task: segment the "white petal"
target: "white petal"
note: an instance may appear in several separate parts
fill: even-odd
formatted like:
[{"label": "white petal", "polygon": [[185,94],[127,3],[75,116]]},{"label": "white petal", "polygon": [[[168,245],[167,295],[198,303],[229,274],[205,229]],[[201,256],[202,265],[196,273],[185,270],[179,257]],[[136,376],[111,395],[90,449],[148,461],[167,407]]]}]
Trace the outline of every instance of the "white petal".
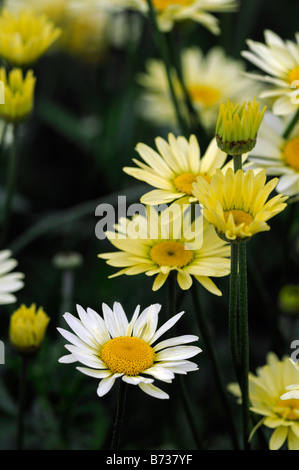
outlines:
[{"label": "white petal", "polygon": [[168,348],[161,351],[156,354],[156,359],[157,361],[170,360],[180,360],[189,358],[194,356],[201,352],[201,349],[195,346],[175,346],[177,347]]},{"label": "white petal", "polygon": [[167,340],[162,341],[153,347],[153,348],[155,352],[168,347],[172,346],[176,346],[181,344],[185,344],[191,342],[199,340],[198,336],[192,335],[183,335],[181,336],[167,339]]},{"label": "white petal", "polygon": [[76,334],[78,336],[86,343],[91,346],[94,347],[95,343],[93,338],[89,331],[85,328],[81,321],[79,320],[71,314],[67,312],[63,316],[66,321],[68,324]]},{"label": "white petal", "polygon": [[150,342],[149,344],[151,344],[153,343],[161,336],[173,326],[181,317],[185,312],[183,311],[175,315],[157,330]]},{"label": "white petal", "polygon": [[118,330],[118,336],[125,336],[128,325],[128,320],[126,315],[122,306],[119,302],[115,302],[113,306],[114,318],[117,330]]},{"label": "white petal", "polygon": [[88,368],[80,367],[76,367],[76,369],[88,376],[97,378],[101,378],[101,379],[109,377],[114,374],[109,370],[97,370]]},{"label": "white petal", "polygon": [[146,378],[141,376],[128,376],[124,375],[122,379],[125,382],[132,385],[139,385],[140,383],[144,383],[147,384],[153,383],[153,379]]},{"label": "white petal", "polygon": [[140,383],[138,386],[139,386],[141,390],[149,395],[159,399],[168,399],[169,397],[169,395],[160,389],[155,386],[151,384]]},{"label": "white petal", "polygon": [[104,396],[106,394],[110,391],[113,386],[116,379],[120,374],[118,375],[116,374],[112,376],[107,378],[102,379],[98,386],[97,391],[97,395],[100,397]]}]

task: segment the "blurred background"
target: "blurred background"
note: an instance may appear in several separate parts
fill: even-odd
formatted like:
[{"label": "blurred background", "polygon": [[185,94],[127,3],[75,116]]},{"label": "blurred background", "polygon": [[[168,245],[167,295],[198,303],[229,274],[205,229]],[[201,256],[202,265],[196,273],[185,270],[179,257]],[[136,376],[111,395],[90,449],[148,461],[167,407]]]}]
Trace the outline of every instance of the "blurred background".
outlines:
[{"label": "blurred background", "polygon": [[[58,364],[58,358],[64,354],[64,341],[56,330],[57,325],[66,326],[61,316],[66,310],[75,313],[75,304],[93,308],[100,313],[102,301],[111,306],[115,300],[121,302],[129,318],[138,303],[144,308],[155,301],[167,306],[167,288],[152,292],[152,279],[143,276],[108,278],[115,271],[96,255],[111,250],[109,241],[96,239],[95,226],[99,219],[95,215],[96,206],[104,202],[116,204],[118,195],[126,196],[128,204],[138,201],[148,187],[127,175],[121,170],[136,157],[135,146],[139,141],[154,147],[155,136],[167,137],[172,128],[146,119],[139,113],[141,88],[136,76],[145,71],[147,58],[161,57],[153,40],[151,27],[146,17],[135,11],[125,11],[112,14],[98,10],[96,15],[86,9],[86,13],[64,22],[63,17],[58,17],[57,22],[65,32],[62,43],[40,59],[35,69],[37,78],[34,113],[21,129],[16,195],[7,246],[18,261],[18,271],[25,273],[25,287],[17,293],[18,303],[1,307],[1,339],[5,345],[5,364],[0,364],[0,449],[13,449],[15,444],[20,362],[8,343],[8,325],[10,314],[21,304],[42,306],[51,319],[43,347],[28,371],[25,448],[30,449],[106,449],[109,444],[115,409],[117,387],[101,399],[96,395],[97,381],[76,371],[74,365]],[[196,426],[200,440],[196,443],[189,428],[176,381],[171,385],[162,384],[162,388],[171,395],[169,401],[155,400],[133,387],[129,388],[122,445],[124,449],[226,449],[232,448],[226,419],[207,355],[204,350],[197,358],[199,371],[187,377],[185,382],[194,412]],[[250,356],[250,370],[264,364],[267,352],[271,350],[280,355],[290,355],[290,343],[299,337],[298,316],[286,314],[279,306],[279,292],[284,285],[298,283],[299,239],[298,202],[270,221],[271,232],[257,236],[248,244]],[[195,22],[180,25],[174,30],[174,50],[195,44],[206,52],[215,45],[223,47],[229,56],[239,60],[247,38],[263,41],[263,31],[270,28],[283,38],[293,40],[298,26],[298,4],[290,0],[243,0],[237,13],[216,14],[220,21],[221,35],[215,36]],[[230,358],[228,334],[228,277],[217,280],[217,286],[224,292],[222,297],[213,296],[199,286],[201,306],[208,319],[210,330],[226,383],[235,381]],[[179,294],[180,309],[190,313],[181,322],[181,332],[199,334],[190,293]],[[80,260],[75,268],[60,268],[57,263],[57,255],[75,252]],[[0,199],[4,198],[6,169],[9,156],[9,140],[0,164]],[[212,131],[197,134],[202,154],[213,135]],[[233,397],[228,397],[237,418],[240,410]],[[24,0],[23,6],[32,3]]]}]

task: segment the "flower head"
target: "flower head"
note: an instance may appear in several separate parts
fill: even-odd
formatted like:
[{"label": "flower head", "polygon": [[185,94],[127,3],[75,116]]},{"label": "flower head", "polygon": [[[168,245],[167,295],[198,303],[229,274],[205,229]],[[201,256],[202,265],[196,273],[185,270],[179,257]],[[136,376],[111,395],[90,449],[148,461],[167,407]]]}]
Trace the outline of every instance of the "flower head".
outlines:
[{"label": "flower head", "polygon": [[60,29],[58,28],[43,15],[37,15],[31,11],[26,9],[16,14],[5,9],[1,11],[0,20],[0,56],[14,66],[29,66],[36,62],[50,47],[54,43],[61,33]]},{"label": "flower head", "polygon": [[[220,102],[226,99],[242,102],[251,97],[253,92],[251,80],[244,76],[245,66],[243,62],[229,57],[221,47],[213,47],[206,54],[198,47],[194,46],[183,49],[181,55],[181,72],[185,86],[194,109],[202,125],[209,132],[214,131],[217,119]],[[137,80],[141,87],[138,103],[138,113],[145,119],[154,123],[174,128],[177,124],[176,115],[170,95],[167,76],[163,62],[158,59],[149,59],[145,65],[145,71],[137,75]],[[189,113],[186,105],[185,94],[176,70],[171,68],[171,77],[180,110],[185,120],[189,121]],[[258,86],[255,92],[259,93]]]},{"label": "flower head", "polygon": [[279,305],[283,312],[293,315],[299,315],[299,285],[297,284],[289,284],[282,287],[279,293]]},{"label": "flower head", "polygon": [[201,177],[197,178],[197,182],[193,184],[193,193],[200,201],[204,208],[203,215],[215,228],[219,236],[227,241],[234,242],[248,241],[255,233],[271,230],[266,221],[281,212],[286,206],[285,200],[288,198],[279,194],[267,201],[267,199],[279,180],[275,177],[267,183],[265,171],[260,171],[256,175],[252,169],[244,173],[241,169],[235,173],[230,167],[224,175],[219,169],[212,178],[209,184]]},{"label": "flower head", "polygon": [[[288,357],[279,360],[275,354],[271,353],[267,355],[267,364],[257,369],[256,375],[249,373],[249,396],[251,404],[251,409],[254,413],[264,416],[256,427],[262,424],[267,427],[273,430],[269,443],[270,450],[276,450],[281,448],[286,440],[289,450],[299,450],[299,400],[286,398],[288,399],[284,400],[280,398],[287,386],[294,383],[298,377],[298,373],[291,364]],[[232,383],[229,387],[233,395],[241,396],[239,387]],[[253,428],[252,434],[257,429]]]},{"label": "flower head", "polygon": [[16,123],[26,120],[32,111],[34,103],[35,78],[32,70],[28,70],[24,77],[21,68],[15,68],[10,71],[8,75],[5,68],[3,66],[0,70],[0,80],[3,84],[4,88],[4,103],[0,105],[0,117],[7,122]]},{"label": "flower head", "polygon": [[246,75],[255,80],[270,84],[270,88],[264,91],[259,95],[261,99],[266,98],[274,99],[273,110],[274,114],[283,115],[294,113],[298,108],[299,101],[296,97],[299,86],[299,33],[296,34],[296,42],[283,40],[275,33],[269,30],[264,30],[265,44],[248,39],[247,44],[250,51],[242,51],[242,56],[266,73],[265,75],[250,72]]},{"label": "flower head", "polygon": [[230,247],[218,237],[213,227],[199,215],[191,223],[191,211],[175,203],[159,214],[157,210],[151,206],[147,206],[146,215],[137,215],[130,220],[122,217],[116,227],[116,232],[111,231],[106,233],[107,238],[119,251],[101,254],[97,256],[107,260],[107,265],[123,268],[111,277],[115,277],[123,274],[128,275],[134,275],[144,273],[148,276],[156,276],[153,285],[153,290],[158,290],[165,282],[173,270],[177,275],[177,281],[181,289],[186,290],[192,286],[192,276],[208,290],[215,295],[221,295],[221,291],[216,287],[210,276],[220,277],[228,275],[230,270]]},{"label": "flower head", "polygon": [[216,137],[217,143],[221,150],[222,150],[231,155],[242,154],[251,150],[255,146],[256,142],[257,133],[265,112],[266,107],[260,112],[258,103],[254,99],[253,101],[245,102],[240,107],[239,104],[235,105],[228,100],[225,104],[221,102],[216,127]]},{"label": "flower head", "polygon": [[96,393],[101,397],[109,392],[117,378],[133,385],[137,385],[146,393],[160,399],[169,398],[167,394],[153,384],[154,378],[171,384],[176,374],[184,374],[198,369],[196,364],[187,360],[201,352],[200,348],[196,346],[186,346],[187,343],[196,341],[199,337],[192,335],[185,335],[167,339],[157,343],[158,339],[178,321],[184,312],[178,313],[157,329],[159,312],[162,306],[158,304],[152,304],[140,313],[140,305],[136,308],[129,322],[121,304],[115,301],[112,310],[106,304],[102,304],[103,317],[89,307],[86,311],[77,304],[79,319],[69,313],[65,313],[64,318],[74,333],[61,328],[57,329],[70,344],[65,345],[70,354],[61,358],[58,362],[67,363],[80,362],[86,367],[76,367],[80,372],[100,380]]},{"label": "flower head", "polygon": [[[152,0],[153,6],[156,12],[158,24],[161,30],[166,32],[171,30],[176,22],[191,20],[195,21],[201,24],[211,32],[216,35],[220,34],[220,29],[218,21],[215,16],[210,13],[217,12],[226,12],[235,11],[238,7],[238,2],[235,0]],[[146,14],[148,11],[148,5],[147,0],[113,0],[112,4],[118,5],[124,8],[131,8],[136,9]]]},{"label": "flower head", "polygon": [[25,274],[18,272],[11,272],[18,264],[16,260],[12,258],[10,258],[11,254],[11,250],[2,250],[0,253],[0,305],[10,304],[16,302],[17,299],[13,293],[23,288],[24,284],[23,279]]},{"label": "flower head", "polygon": [[35,303],[28,307],[21,305],[19,309],[12,314],[10,321],[9,333],[10,341],[14,348],[21,354],[31,354],[37,352],[40,348],[43,341],[48,324],[50,319],[41,307],[37,311]]},{"label": "flower head", "polygon": [[255,147],[249,155],[249,159],[252,163],[254,168],[264,168],[268,175],[274,175],[279,177],[279,181],[276,188],[277,191],[289,196],[295,197],[299,195],[299,125],[295,126],[287,138],[283,136],[284,131],[288,124],[283,117],[277,116],[267,112],[259,130],[259,136]]},{"label": "flower head", "polygon": [[[157,188],[145,194],[141,198],[141,203],[152,205],[167,203],[177,201],[184,204],[193,202],[197,200],[192,193],[192,185],[196,180],[198,176],[202,176],[209,182],[218,167],[224,172],[230,167],[232,167],[232,160],[227,162],[227,154],[223,152],[218,148],[215,138],[211,141],[206,151],[202,157],[197,139],[195,135],[191,135],[188,141],[184,136],[175,137],[171,132],[168,136],[168,142],[160,137],[156,137],[155,141],[158,152],[145,144],[141,143],[137,144],[136,150],[145,163],[133,160],[139,168],[129,167],[123,168],[124,172]],[[243,162],[245,161],[248,155],[243,155]]]}]

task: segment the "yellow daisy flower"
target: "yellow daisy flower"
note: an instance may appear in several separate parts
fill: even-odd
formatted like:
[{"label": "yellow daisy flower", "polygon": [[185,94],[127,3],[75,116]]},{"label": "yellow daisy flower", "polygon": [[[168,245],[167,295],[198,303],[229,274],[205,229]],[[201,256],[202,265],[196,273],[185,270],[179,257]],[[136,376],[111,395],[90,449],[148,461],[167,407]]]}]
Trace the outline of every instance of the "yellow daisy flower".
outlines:
[{"label": "yellow daisy flower", "polygon": [[[219,20],[211,13],[216,12],[229,12],[236,11],[238,7],[238,2],[235,0],[152,0],[153,6],[156,12],[158,24],[161,30],[166,32],[171,30],[176,22],[191,20],[200,23],[212,33],[216,35],[220,34]],[[148,5],[147,0],[112,0],[112,5],[117,5],[123,8],[130,8],[135,9],[147,14],[148,10]]]},{"label": "yellow daisy flower", "polygon": [[269,30],[264,31],[265,44],[251,40],[246,40],[250,51],[242,51],[242,56],[263,71],[266,75],[248,72],[247,76],[258,81],[269,84],[271,88],[264,91],[258,96],[261,98],[270,98],[274,100],[273,110],[274,114],[285,115],[293,113],[298,109],[299,100],[295,95],[299,86],[299,33],[296,34],[296,42],[281,39],[277,34]]},{"label": "yellow daisy flower", "polygon": [[201,177],[197,177],[197,182],[193,184],[193,193],[202,204],[204,208],[203,213],[204,217],[214,226],[219,236],[225,240],[231,242],[247,241],[255,234],[264,231],[270,230],[269,225],[265,222],[283,210],[286,206],[285,200],[288,198],[279,194],[267,201],[267,199],[279,180],[275,177],[266,184],[266,176],[265,171],[260,171],[256,175],[252,169],[245,172],[238,170],[235,174],[232,169],[228,169],[225,174],[218,169],[208,184],[205,179]]},{"label": "yellow daisy flower", "polygon": [[[244,76],[245,66],[241,60],[236,60],[228,56],[222,47],[213,47],[206,54],[198,47],[194,46],[183,49],[181,53],[181,67],[183,80],[193,106],[201,123],[207,131],[214,130],[216,124],[220,102],[227,99],[242,102],[251,98],[252,94],[260,91],[258,86],[253,88],[252,81]],[[137,74],[137,80],[141,87],[138,103],[138,112],[144,119],[167,126],[176,127],[176,116],[169,90],[169,86],[164,63],[157,59],[149,59],[145,64],[145,72]],[[176,71],[171,69],[172,80],[181,113],[185,119],[189,118],[182,88]]]},{"label": "yellow daisy flower", "polygon": [[11,64],[18,66],[27,66],[32,64],[44,54],[56,40],[60,35],[62,31],[58,28],[43,15],[37,15],[29,10],[24,10],[15,14],[9,10],[3,9],[0,16],[0,56]]},{"label": "yellow daisy flower", "polygon": [[144,273],[148,276],[156,276],[153,286],[154,291],[158,290],[166,281],[171,271],[175,271],[177,275],[177,281],[181,289],[186,290],[192,286],[192,276],[209,291],[216,295],[222,295],[220,290],[216,286],[209,276],[220,277],[228,275],[230,271],[230,247],[218,237],[212,225],[211,225],[199,215],[191,224],[191,212],[183,210],[181,206],[174,203],[168,210],[163,211],[159,214],[157,210],[150,206],[147,207],[146,215],[136,215],[132,220],[121,218],[115,232],[107,232],[107,237],[113,246],[119,251],[101,254],[97,256],[106,260],[108,265],[124,268],[109,278],[121,275],[133,275]]},{"label": "yellow daisy flower", "polygon": [[[286,389],[287,391],[282,395],[280,396],[281,400],[287,400],[285,401],[292,400],[298,400],[298,415],[299,413],[299,383],[295,383],[297,384],[292,384],[287,386]],[[299,380],[299,363],[297,363],[293,360],[290,357],[290,361],[293,366],[297,372],[297,380]],[[287,406],[288,402],[286,402]]]},{"label": "yellow daisy flower", "polygon": [[299,124],[295,126],[290,134],[287,138],[282,137],[287,124],[282,117],[274,115],[270,113],[266,113],[265,117],[261,125],[259,132],[259,137],[255,147],[250,153],[249,159],[253,164],[253,168],[264,168],[268,175],[279,176],[279,181],[276,188],[277,191],[286,195],[295,197],[299,195]]},{"label": "yellow daisy flower", "polygon": [[17,351],[22,354],[30,354],[35,352],[40,348],[45,336],[46,329],[50,320],[50,319],[41,307],[37,311],[35,303],[28,307],[24,305],[21,305],[20,308],[13,313],[10,320],[9,333],[10,342]]},{"label": "yellow daisy flower", "polygon": [[11,70],[7,76],[6,70],[3,66],[0,70],[0,80],[3,84],[4,90],[4,101],[2,105],[0,102],[0,115],[2,119],[8,122],[15,123],[26,120],[32,111],[34,103],[35,78],[32,70],[27,71],[25,78],[21,69],[17,68]]},{"label": "yellow daisy flower", "polygon": [[[150,205],[154,205],[178,201],[182,204],[190,203],[197,200],[192,193],[192,185],[196,180],[199,175],[204,177],[208,183],[218,167],[225,173],[227,169],[233,165],[232,159],[227,162],[227,154],[223,152],[218,148],[215,138],[211,141],[204,155],[201,157],[199,144],[195,135],[191,135],[188,141],[184,136],[175,137],[171,132],[168,136],[168,142],[161,137],[157,137],[155,141],[158,152],[145,144],[141,143],[137,144],[136,150],[145,163],[132,159],[138,167],[124,167],[124,172],[139,180],[143,181],[156,188],[141,197],[141,203]],[[243,155],[243,163],[246,160],[248,155]]]},{"label": "yellow daisy flower", "polygon": [[[249,396],[251,404],[251,409],[254,413],[264,416],[253,430],[252,435],[258,426],[263,425],[273,430],[269,443],[270,450],[279,450],[286,441],[289,450],[299,450],[299,399],[290,399],[282,400],[281,397],[287,386],[295,382],[296,378],[298,379],[298,373],[292,366],[287,356],[280,361],[274,353],[269,353],[267,357],[267,364],[257,369],[256,374],[249,373]],[[241,397],[239,386],[232,384],[228,387],[234,395]]]}]

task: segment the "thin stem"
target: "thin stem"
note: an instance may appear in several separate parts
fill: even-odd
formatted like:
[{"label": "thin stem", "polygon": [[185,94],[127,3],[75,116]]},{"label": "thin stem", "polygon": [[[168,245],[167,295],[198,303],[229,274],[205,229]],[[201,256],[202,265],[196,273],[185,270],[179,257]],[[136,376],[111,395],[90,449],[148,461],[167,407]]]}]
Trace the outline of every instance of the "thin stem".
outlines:
[{"label": "thin stem", "polygon": [[24,411],[25,407],[26,385],[26,378],[27,372],[28,360],[25,356],[21,356],[21,366],[19,384],[19,406],[18,413],[17,436],[17,450],[23,450],[24,432]]},{"label": "thin stem", "polygon": [[149,14],[150,18],[153,28],[153,32],[156,45],[160,52],[164,63],[172,101],[174,106],[179,127],[180,127],[182,132],[187,136],[188,130],[184,120],[181,115],[177,98],[175,92],[172,80],[171,71],[171,64],[170,57],[166,40],[163,33],[159,29],[156,18],[156,14],[151,0],[147,0],[149,10]]},{"label": "thin stem", "polygon": [[4,210],[4,215],[2,227],[1,242],[2,247],[5,242],[6,236],[8,232],[10,222],[11,212],[12,205],[16,182],[17,158],[17,125],[14,125],[13,130],[13,139],[11,147],[11,153],[9,157],[8,167],[7,184],[7,193],[5,205]]},{"label": "thin stem", "polygon": [[235,243],[231,243],[231,265],[230,278],[229,301],[229,331],[230,345],[233,364],[238,381],[240,381],[240,359],[239,355],[238,334],[238,273],[239,251],[239,245]]},{"label": "thin stem", "polygon": [[234,155],[233,158],[234,168],[234,172],[236,172],[240,169],[242,169],[242,155]]},{"label": "thin stem", "polygon": [[119,385],[118,396],[116,414],[115,419],[111,444],[111,450],[118,450],[120,445],[120,438],[123,421],[124,416],[126,399],[127,391],[127,384],[120,378]]},{"label": "thin stem", "polygon": [[287,126],[284,132],[283,133],[282,137],[285,139],[287,139],[295,126],[299,118],[299,107],[298,109],[295,113],[293,117]]},{"label": "thin stem", "polygon": [[221,400],[223,404],[224,409],[227,416],[230,429],[231,437],[234,449],[238,451],[239,447],[238,438],[234,420],[231,412],[231,408],[228,400],[223,378],[221,372],[215,350],[214,351],[213,342],[210,333],[206,318],[202,311],[202,310],[198,296],[196,285],[191,286],[191,292],[194,305],[196,312],[196,316],[199,328],[202,338],[204,342],[205,348],[208,354],[212,365],[215,381],[217,385]]},{"label": "thin stem", "polygon": [[249,409],[250,404],[249,401],[249,384],[248,380],[249,368],[249,345],[248,322],[248,306],[247,283],[247,271],[246,248],[246,243],[241,243],[239,250],[239,292],[240,302],[239,306],[240,324],[240,346],[241,370],[241,383],[242,399],[243,421],[243,432],[244,448],[249,450],[250,446],[248,441],[250,432],[249,431],[250,416]]}]

